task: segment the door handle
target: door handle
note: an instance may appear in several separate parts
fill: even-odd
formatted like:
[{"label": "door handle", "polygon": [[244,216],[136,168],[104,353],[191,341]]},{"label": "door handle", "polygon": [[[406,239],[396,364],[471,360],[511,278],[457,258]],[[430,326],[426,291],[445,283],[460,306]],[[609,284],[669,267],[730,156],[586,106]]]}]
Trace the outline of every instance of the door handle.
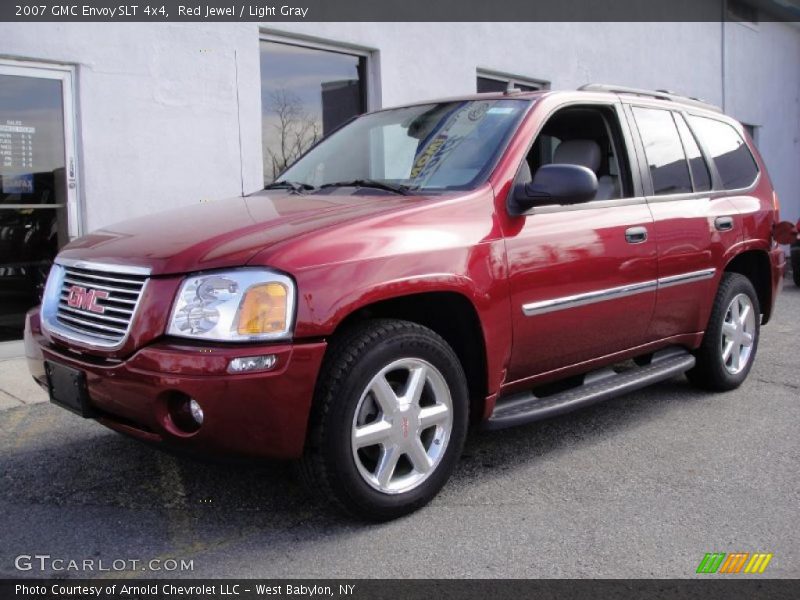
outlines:
[{"label": "door handle", "polygon": [[638,227],[634,227],[628,228],[625,232],[625,237],[627,242],[632,244],[636,244],[645,242],[648,237],[648,233],[645,227],[640,226]]},{"label": "door handle", "polygon": [[720,216],[715,219],[714,223],[716,230],[721,231],[728,231],[732,230],[734,226],[734,222],[732,216]]}]

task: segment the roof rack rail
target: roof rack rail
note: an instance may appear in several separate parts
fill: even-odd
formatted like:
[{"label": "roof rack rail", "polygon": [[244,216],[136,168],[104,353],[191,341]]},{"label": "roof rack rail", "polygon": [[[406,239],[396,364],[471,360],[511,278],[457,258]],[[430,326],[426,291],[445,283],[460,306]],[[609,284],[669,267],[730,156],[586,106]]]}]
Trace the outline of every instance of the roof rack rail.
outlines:
[{"label": "roof rack rail", "polygon": [[614,93],[621,94],[628,94],[678,102],[703,108],[713,110],[717,112],[722,112],[721,108],[698,98],[679,95],[671,91],[665,90],[651,90],[622,86],[594,83],[590,83],[577,88],[582,91],[593,91]]}]

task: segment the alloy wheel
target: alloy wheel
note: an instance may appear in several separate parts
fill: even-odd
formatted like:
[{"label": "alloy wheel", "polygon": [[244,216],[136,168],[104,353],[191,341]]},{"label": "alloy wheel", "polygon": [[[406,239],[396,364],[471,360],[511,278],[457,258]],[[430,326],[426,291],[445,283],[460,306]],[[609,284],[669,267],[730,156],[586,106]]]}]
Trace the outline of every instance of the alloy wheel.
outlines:
[{"label": "alloy wheel", "polygon": [[453,403],[449,388],[443,376],[436,367],[419,358],[403,358],[386,365],[370,381],[362,393],[354,414],[351,437],[352,454],[359,473],[366,483],[378,491],[389,494],[397,494],[407,492],[419,486],[434,472],[445,453],[452,429]]},{"label": "alloy wheel", "polygon": [[746,294],[740,293],[733,298],[726,311],[722,329],[720,350],[723,363],[727,371],[732,374],[739,374],[748,364],[752,354],[756,328],[756,316],[752,301]]}]

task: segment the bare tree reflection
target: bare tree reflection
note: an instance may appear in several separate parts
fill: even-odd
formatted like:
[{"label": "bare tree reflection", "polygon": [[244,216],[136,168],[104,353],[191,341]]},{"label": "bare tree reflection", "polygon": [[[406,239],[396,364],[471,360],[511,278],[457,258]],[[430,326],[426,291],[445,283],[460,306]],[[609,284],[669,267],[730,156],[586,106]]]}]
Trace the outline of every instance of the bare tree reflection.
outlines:
[{"label": "bare tree reflection", "polygon": [[267,150],[272,170],[273,179],[288,166],[292,164],[300,155],[321,137],[321,123],[311,115],[304,111],[301,99],[295,94],[285,89],[278,89],[268,93],[268,110],[274,114],[274,121],[271,125],[275,130],[277,135],[274,143]]}]

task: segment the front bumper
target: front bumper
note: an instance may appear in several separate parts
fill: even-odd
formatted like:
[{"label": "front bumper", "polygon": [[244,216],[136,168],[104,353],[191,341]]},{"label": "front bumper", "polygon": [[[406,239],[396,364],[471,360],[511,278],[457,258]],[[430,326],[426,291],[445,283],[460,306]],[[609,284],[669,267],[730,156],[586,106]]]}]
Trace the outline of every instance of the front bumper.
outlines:
[{"label": "front bumper", "polygon": [[[46,387],[45,359],[85,371],[89,396],[99,422],[115,430],[140,439],[198,453],[280,458],[296,458],[302,454],[315,383],[326,347],[325,342],[263,345],[219,345],[215,346],[165,341],[158,341],[141,349],[125,360],[107,361],[52,344],[42,335],[38,310],[34,309],[27,314],[25,332],[25,348],[29,369],[37,382]],[[202,407],[205,415],[202,426],[196,432],[188,433],[175,426],[169,413],[168,402],[176,394],[185,394],[195,399]],[[228,374],[227,367],[232,357],[272,354],[278,359],[270,371],[245,374]]]}]

